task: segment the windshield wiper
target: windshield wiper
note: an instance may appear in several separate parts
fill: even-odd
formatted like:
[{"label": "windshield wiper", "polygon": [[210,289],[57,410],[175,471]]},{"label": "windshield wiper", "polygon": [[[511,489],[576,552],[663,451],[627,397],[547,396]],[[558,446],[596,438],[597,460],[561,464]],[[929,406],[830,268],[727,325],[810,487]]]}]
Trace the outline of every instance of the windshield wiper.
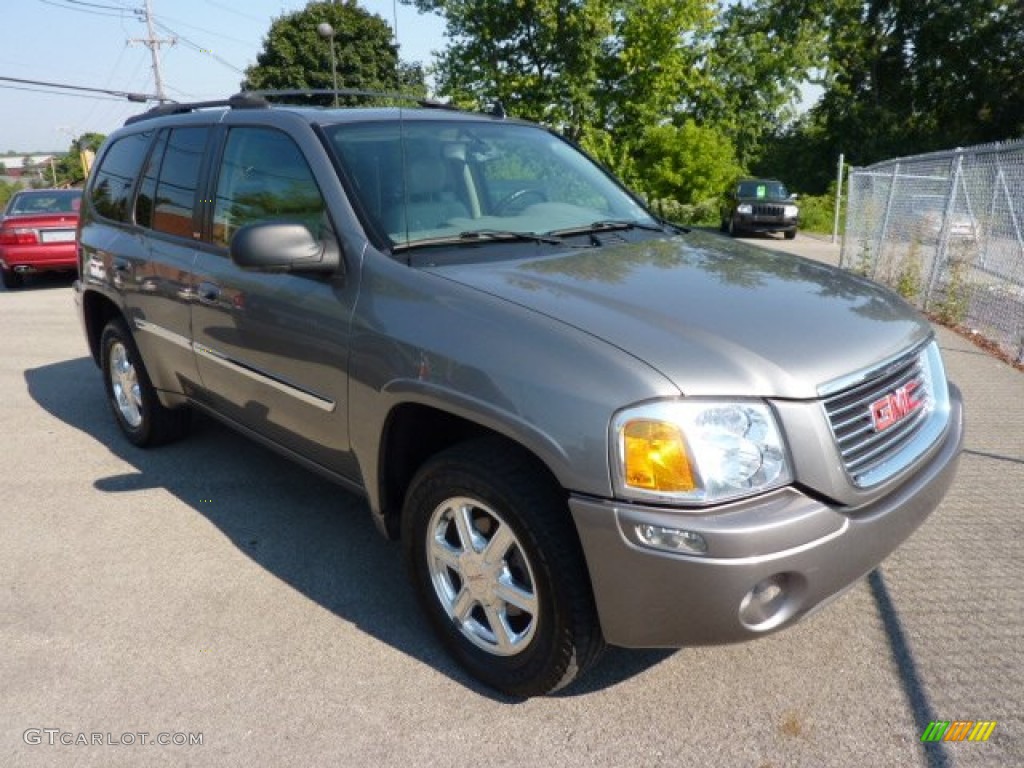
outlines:
[{"label": "windshield wiper", "polygon": [[533,232],[523,232],[508,230],[483,229],[466,231],[462,232],[457,235],[449,235],[397,243],[394,247],[395,252],[423,246],[442,245],[462,245],[473,244],[483,241],[528,242],[556,245],[563,245],[565,241],[553,234],[541,234]]},{"label": "windshield wiper", "polygon": [[649,224],[632,220],[610,220],[599,220],[586,225],[552,231],[546,234],[559,237],[583,234],[590,234],[607,231],[638,229],[657,232],[664,232],[664,228],[656,224]]},{"label": "windshield wiper", "polygon": [[471,241],[479,239],[535,242],[549,244],[562,244],[563,240],[552,233],[546,234],[541,234],[534,232],[524,232],[509,230],[484,229],[461,232],[458,239]]}]

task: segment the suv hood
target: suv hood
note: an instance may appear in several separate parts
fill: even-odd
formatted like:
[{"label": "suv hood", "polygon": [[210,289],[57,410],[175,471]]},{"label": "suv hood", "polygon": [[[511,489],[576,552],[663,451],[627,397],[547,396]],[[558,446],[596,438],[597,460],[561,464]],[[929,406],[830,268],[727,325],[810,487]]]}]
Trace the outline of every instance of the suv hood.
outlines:
[{"label": "suv hood", "polygon": [[825,265],[731,241],[705,233],[695,232],[674,238],[596,247],[524,261],[433,266],[427,269],[434,274],[557,319],[612,344],[661,372],[686,395],[745,396],[805,399],[818,397],[818,386],[874,366],[929,338],[931,330],[923,318],[900,298],[869,281]]}]

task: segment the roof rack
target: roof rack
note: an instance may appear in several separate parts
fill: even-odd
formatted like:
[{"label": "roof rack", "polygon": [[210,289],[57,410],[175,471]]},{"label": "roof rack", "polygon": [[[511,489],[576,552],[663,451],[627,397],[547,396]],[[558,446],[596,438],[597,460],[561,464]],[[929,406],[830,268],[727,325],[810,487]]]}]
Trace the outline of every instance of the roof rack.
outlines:
[{"label": "roof rack", "polygon": [[258,90],[242,92],[246,95],[262,97],[269,100],[275,97],[298,97],[313,98],[322,97],[349,96],[372,98],[381,98],[409,102],[425,108],[446,109],[454,110],[458,108],[446,103],[422,97],[416,94],[388,91],[380,91],[369,89],[341,88],[343,89],[288,89]]},{"label": "roof rack", "polygon": [[[347,96],[388,99],[413,103],[422,108],[457,111],[464,111],[450,103],[442,102],[408,93],[345,88],[347,89],[291,89],[242,91],[226,99],[220,100],[189,102],[170,102],[160,104],[143,113],[130,117],[125,121],[125,125],[163,116],[188,113],[198,109],[224,107],[235,109],[251,109],[266,108],[272,106],[274,98],[315,98]],[[504,118],[504,110],[499,106],[491,114]]]},{"label": "roof rack", "polygon": [[124,124],[128,125],[153,118],[170,115],[187,113],[204,108],[229,107],[233,109],[243,109],[264,108],[271,105],[267,100],[250,92],[241,92],[226,99],[219,100],[192,102],[172,102],[160,104],[143,113],[128,118]]}]

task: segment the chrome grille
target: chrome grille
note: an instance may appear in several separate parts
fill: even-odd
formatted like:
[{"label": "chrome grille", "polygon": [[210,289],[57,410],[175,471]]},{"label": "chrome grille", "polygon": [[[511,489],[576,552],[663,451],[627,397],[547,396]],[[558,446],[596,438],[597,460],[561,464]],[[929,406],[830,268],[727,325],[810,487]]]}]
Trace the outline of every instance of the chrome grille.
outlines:
[{"label": "chrome grille", "polygon": [[[860,485],[859,478],[886,461],[910,441],[918,431],[931,410],[933,395],[928,385],[928,377],[923,373],[921,353],[915,352],[870,373],[860,381],[824,399],[824,405],[846,472]],[[915,393],[924,404],[882,431],[875,431],[870,406],[882,398],[913,381],[917,382]]]}]

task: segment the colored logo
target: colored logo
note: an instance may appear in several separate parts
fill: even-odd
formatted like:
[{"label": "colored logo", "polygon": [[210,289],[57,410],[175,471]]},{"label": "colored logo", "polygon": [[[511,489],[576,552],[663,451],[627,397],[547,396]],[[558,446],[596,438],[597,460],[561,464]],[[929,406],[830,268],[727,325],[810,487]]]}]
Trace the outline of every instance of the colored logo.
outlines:
[{"label": "colored logo", "polygon": [[869,411],[875,432],[882,432],[900,421],[924,405],[924,400],[917,397],[915,392],[920,385],[920,381],[915,380],[908,383],[870,404]]},{"label": "colored logo", "polygon": [[997,725],[997,721],[931,721],[921,736],[921,742],[958,741],[987,741]]}]

